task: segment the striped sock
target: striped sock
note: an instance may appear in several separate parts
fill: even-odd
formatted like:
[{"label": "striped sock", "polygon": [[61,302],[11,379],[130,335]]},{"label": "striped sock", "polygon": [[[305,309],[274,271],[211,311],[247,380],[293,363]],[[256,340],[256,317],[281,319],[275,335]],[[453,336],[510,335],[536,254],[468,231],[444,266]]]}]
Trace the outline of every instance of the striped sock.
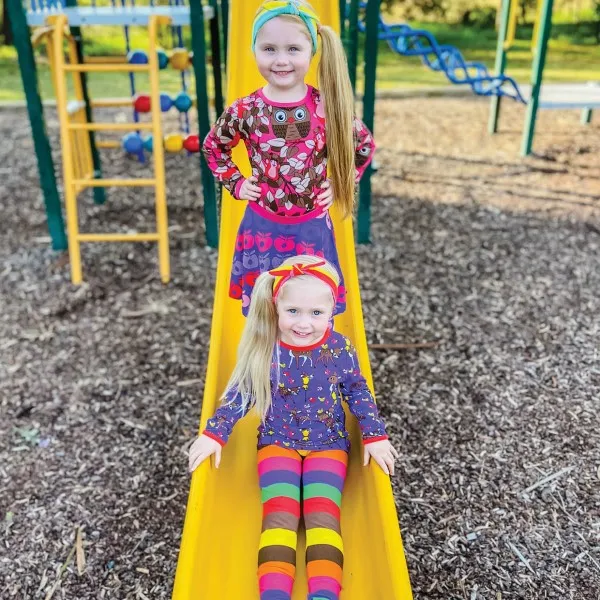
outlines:
[{"label": "striped sock", "polygon": [[258,449],[258,469],[263,509],[262,531],[259,544],[258,571],[260,600],[290,600],[295,576],[297,533],[300,514],[300,490],[302,459],[297,452],[273,445]]},{"label": "striped sock", "polygon": [[306,562],[309,595],[308,600],[338,600],[341,589],[343,562],[343,545],[340,526],[340,515],[342,492],[346,475],[348,457],[347,453],[341,450],[311,452],[304,460],[302,480],[303,484],[303,510],[307,539]]}]

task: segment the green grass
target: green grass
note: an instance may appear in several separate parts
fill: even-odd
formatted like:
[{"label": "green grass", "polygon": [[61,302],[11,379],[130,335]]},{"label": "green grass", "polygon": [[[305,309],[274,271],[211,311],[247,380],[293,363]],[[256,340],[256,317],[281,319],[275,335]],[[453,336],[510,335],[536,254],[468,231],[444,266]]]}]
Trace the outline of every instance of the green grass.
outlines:
[{"label": "green grass", "polygon": [[[548,82],[581,82],[600,79],[600,46],[596,43],[594,26],[592,22],[580,24],[558,23],[553,30],[553,38],[550,42],[544,78]],[[380,42],[378,74],[378,89],[427,87],[449,85],[445,77],[422,66],[418,58],[401,57],[391,51],[385,42]],[[483,30],[439,23],[410,23],[416,28],[421,26],[434,34],[440,43],[457,46],[462,52],[466,59],[483,62],[493,72],[496,46],[496,33],[492,30]],[[25,99],[14,49],[0,45],[0,102]],[[118,28],[98,28],[85,29],[85,54],[94,56],[124,54],[125,48],[122,31]],[[518,33],[519,40],[509,55],[507,73],[522,83],[529,82],[532,59],[528,41],[531,37],[531,27],[520,27]],[[89,82],[92,98],[129,96],[129,78],[123,74],[90,74]],[[41,54],[38,71],[41,92],[44,99],[54,98],[48,66]],[[174,93],[181,89],[180,74],[170,69],[161,72],[161,87],[165,92]],[[145,32],[143,28],[132,28],[130,32],[133,47],[145,47]],[[143,76],[136,76],[136,87],[140,90],[148,90],[147,79]],[[171,47],[171,36],[169,31],[164,31],[162,42],[166,47]],[[188,38],[185,43],[190,46]]]}]

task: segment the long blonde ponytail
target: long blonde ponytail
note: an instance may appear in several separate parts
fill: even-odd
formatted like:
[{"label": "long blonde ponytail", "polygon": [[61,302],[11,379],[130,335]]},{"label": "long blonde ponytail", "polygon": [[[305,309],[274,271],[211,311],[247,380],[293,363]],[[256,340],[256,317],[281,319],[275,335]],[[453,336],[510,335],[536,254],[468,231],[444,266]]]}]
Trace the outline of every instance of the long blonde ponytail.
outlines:
[{"label": "long blonde ponytail", "polygon": [[353,125],[354,119],[354,97],[348,73],[347,61],[341,39],[331,27],[321,26],[319,31],[322,41],[322,55],[320,60],[318,74],[319,88],[324,101],[326,121],[326,137],[329,174],[332,181],[335,200],[340,207],[344,217],[351,215],[354,207],[355,181],[355,149]]},{"label": "long blonde ponytail", "polygon": [[236,390],[241,396],[242,405],[245,411],[253,406],[263,419],[271,405],[271,365],[274,351],[278,338],[278,318],[276,309],[273,299],[273,283],[275,278],[267,272],[263,272],[257,279],[254,286],[248,315],[238,348],[237,359],[235,367],[226,388],[224,395],[231,390]]}]

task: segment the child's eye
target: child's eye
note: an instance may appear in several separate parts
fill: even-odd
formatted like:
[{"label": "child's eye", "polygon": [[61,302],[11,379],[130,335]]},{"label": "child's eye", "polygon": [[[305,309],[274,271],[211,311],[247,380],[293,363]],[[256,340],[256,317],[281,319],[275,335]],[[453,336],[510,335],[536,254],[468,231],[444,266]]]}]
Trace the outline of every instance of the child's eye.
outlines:
[{"label": "child's eye", "polygon": [[296,314],[297,310],[293,308],[289,309],[288,308],[288,312],[292,314]]},{"label": "child's eye", "polygon": [[314,316],[320,316],[322,313],[322,311],[318,310],[314,310],[313,313]]},{"label": "child's eye", "polygon": [[299,48],[294,46],[292,46],[291,48],[290,46],[290,51],[299,51]]},{"label": "child's eye", "polygon": [[265,47],[264,50],[268,52],[270,52],[274,50],[273,47]]}]

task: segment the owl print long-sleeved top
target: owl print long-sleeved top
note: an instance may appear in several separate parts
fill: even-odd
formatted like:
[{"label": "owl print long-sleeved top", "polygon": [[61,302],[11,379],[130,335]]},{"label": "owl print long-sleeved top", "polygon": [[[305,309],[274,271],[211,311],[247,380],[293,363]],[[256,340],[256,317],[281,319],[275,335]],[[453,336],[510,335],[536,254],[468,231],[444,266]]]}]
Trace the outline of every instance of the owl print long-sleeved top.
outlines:
[{"label": "owl print long-sleeved top", "polygon": [[[308,347],[296,347],[280,342],[274,352],[272,368],[272,405],[264,421],[260,423],[258,430],[258,446],[273,445],[303,450],[342,449],[347,451],[350,445],[342,402],[346,402],[351,412],[358,420],[364,443],[387,439],[384,424],[380,417],[373,397],[360,370],[356,353],[348,338],[334,331],[329,331],[322,340]],[[223,403],[208,422],[204,433],[223,445],[227,442],[237,421],[244,415],[240,396],[234,390],[226,395]]]},{"label": "owl print long-sleeved top", "polygon": [[[273,102],[265,97],[262,88],[234,102],[217,121],[203,142],[203,152],[211,171],[237,200],[244,177],[232,159],[232,150],[242,139],[246,145],[252,168],[252,173],[257,179],[262,191],[258,204],[278,216],[300,216],[315,210],[315,201],[326,178],[327,152],[325,130],[325,117],[318,90],[308,85],[307,95],[301,101],[290,103]],[[362,121],[355,117],[354,123],[356,178],[360,178],[373,156],[375,145],[371,134]]]}]

